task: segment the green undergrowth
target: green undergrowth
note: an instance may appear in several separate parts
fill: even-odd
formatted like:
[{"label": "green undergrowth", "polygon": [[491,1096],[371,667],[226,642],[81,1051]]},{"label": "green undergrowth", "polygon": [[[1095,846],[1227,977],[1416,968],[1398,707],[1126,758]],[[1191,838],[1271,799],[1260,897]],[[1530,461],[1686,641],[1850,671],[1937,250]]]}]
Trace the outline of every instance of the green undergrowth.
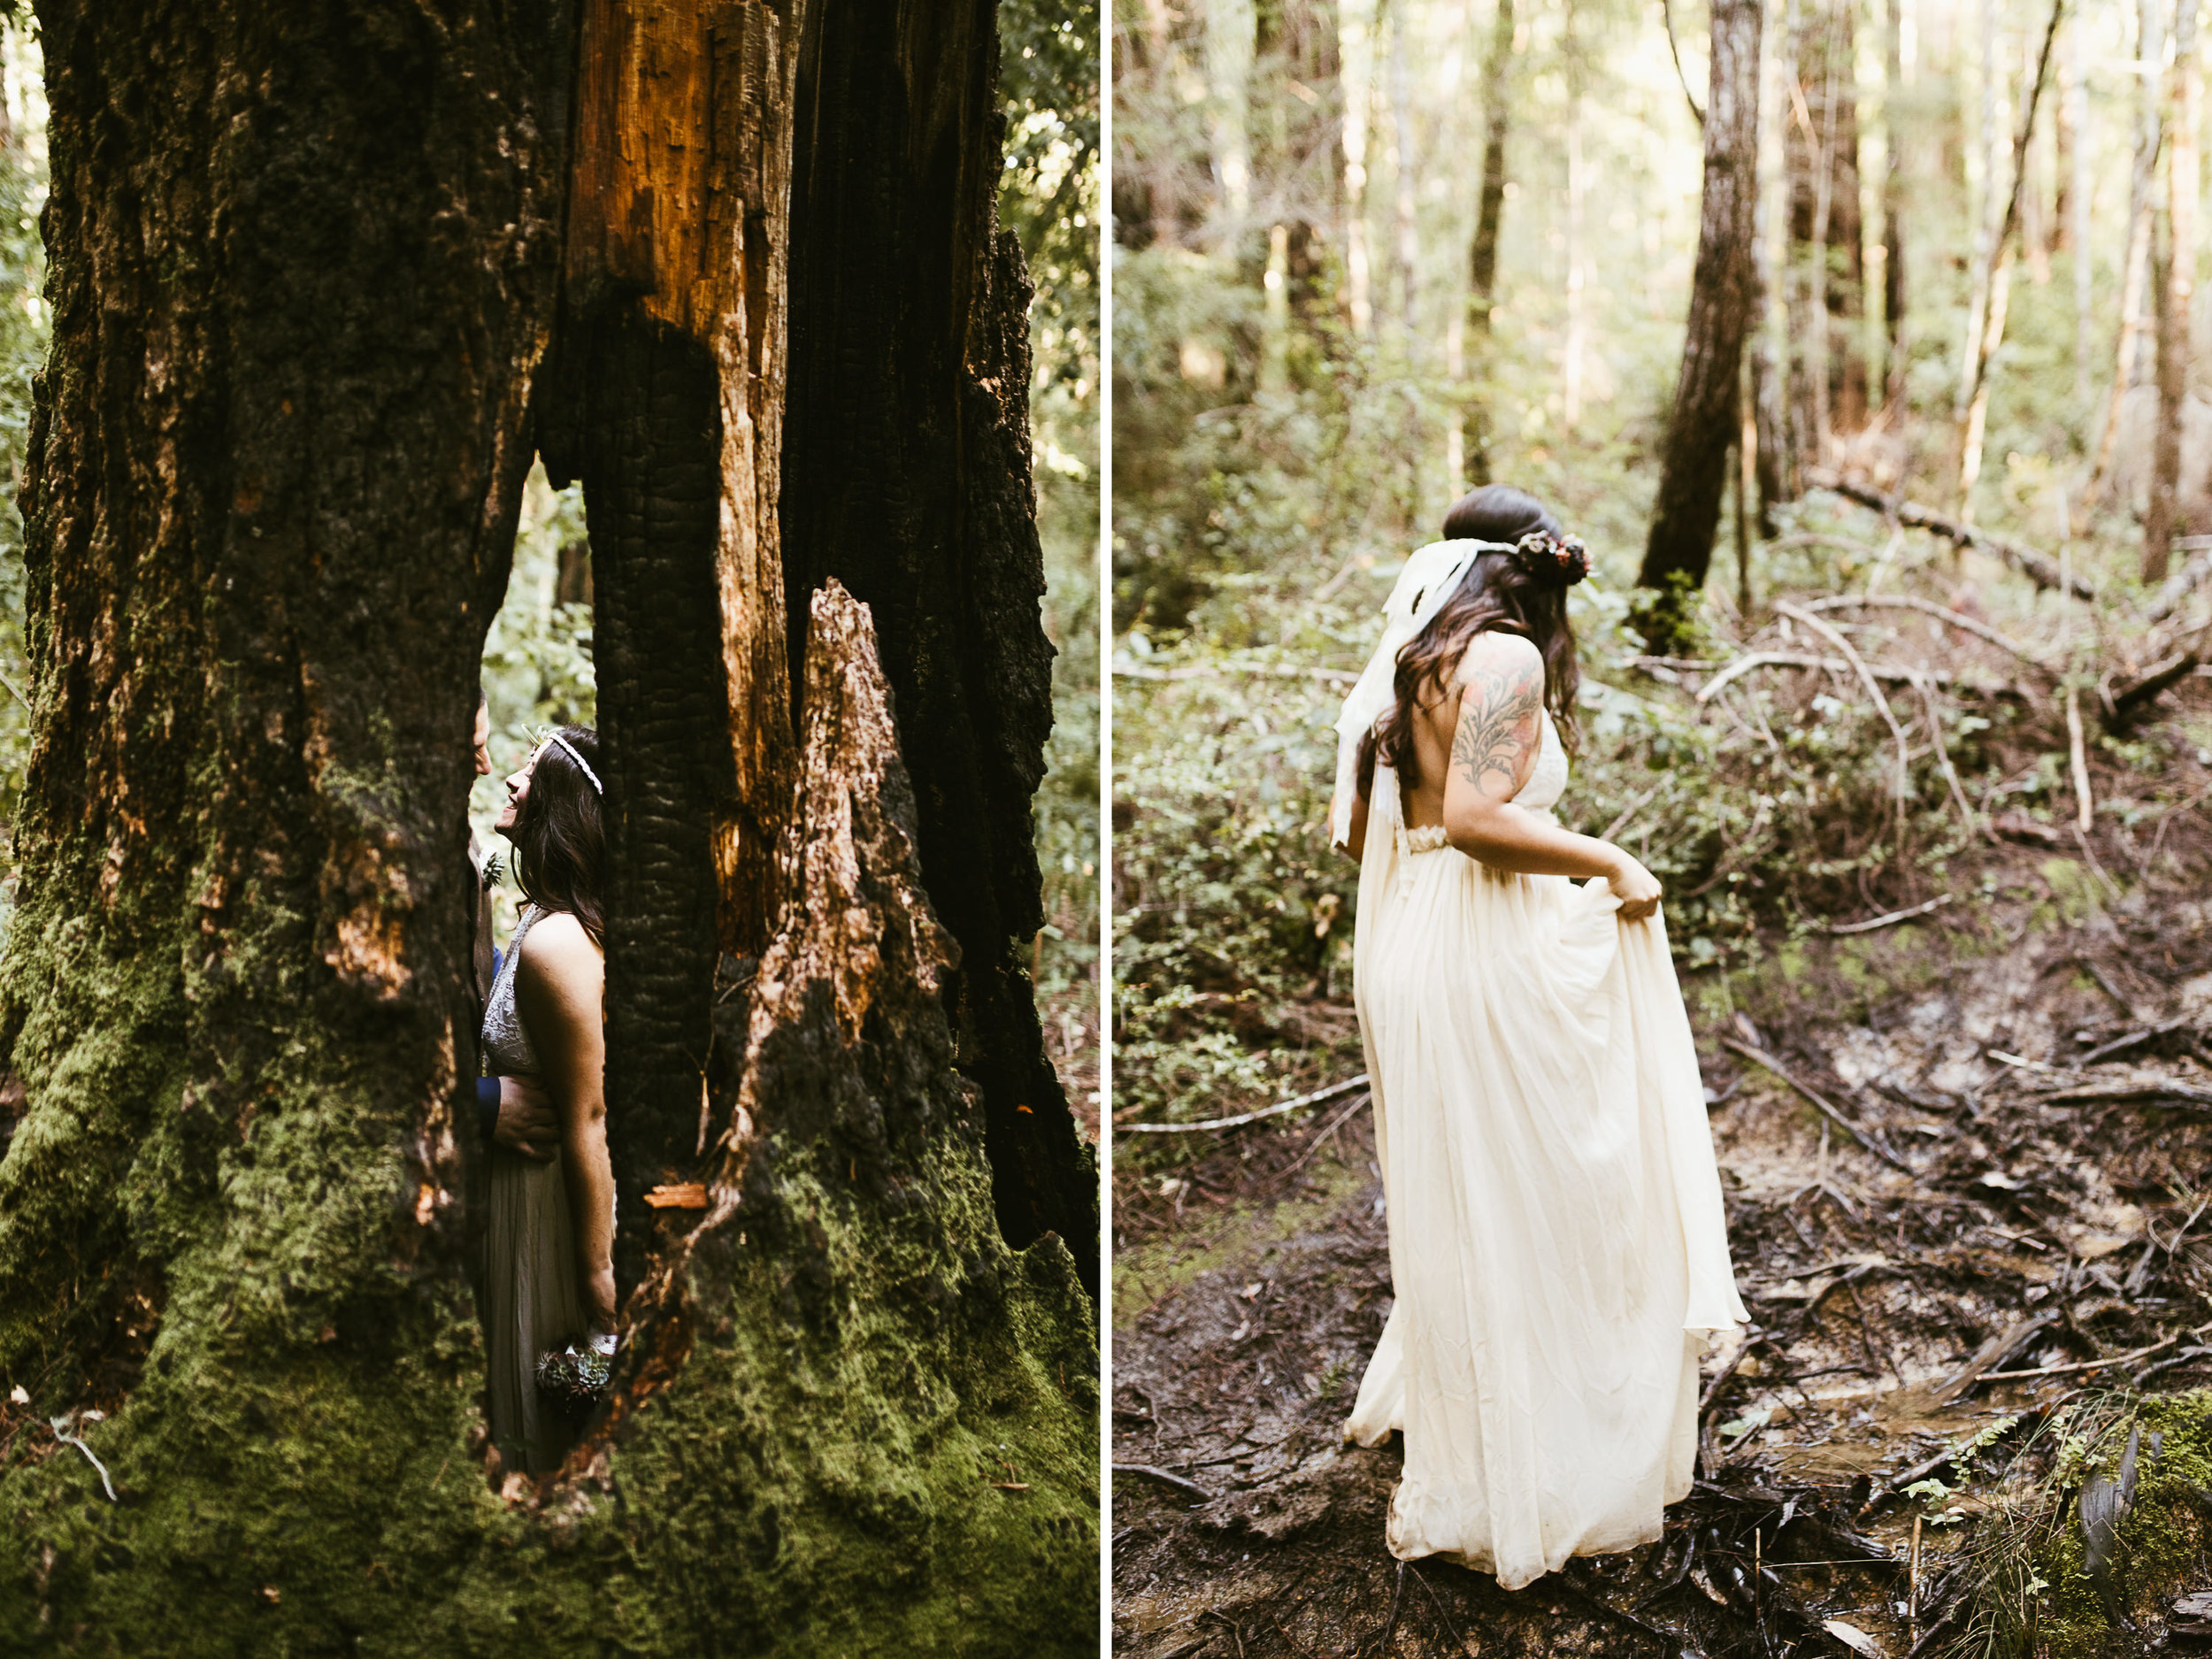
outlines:
[{"label": "green undergrowth", "polygon": [[[1573,599],[1584,674],[1572,780],[1557,813],[1567,828],[1612,835],[1664,883],[1669,940],[1693,997],[1770,1013],[1809,999],[1862,1010],[2017,941],[2022,901],[2030,930],[2054,931],[2090,923],[2145,878],[2155,827],[2194,788],[2195,735],[2185,715],[2121,737],[2090,733],[2101,857],[2075,843],[2062,706],[2055,695],[1895,702],[1909,734],[1901,795],[1898,742],[1870,700],[1813,676],[1749,675],[1710,704],[1638,668],[1619,589]],[[1263,580],[1240,611],[1166,641],[1128,636],[1117,683],[1117,1114],[1122,1120],[1193,1121],[1249,1109],[1356,1072],[1356,1034],[1318,1011],[1349,1001],[1358,869],[1327,843],[1340,687],[1308,671],[1358,668],[1394,569],[1380,565],[1350,582],[1359,602],[1289,611],[1277,593],[1266,603],[1283,633],[1266,649],[1250,641]],[[1936,900],[1944,907],[1912,924],[1836,939],[1827,930]],[[1158,1137],[1125,1149],[1144,1169],[1173,1164],[1188,1150]],[[1984,828],[1998,818],[2026,827],[2001,845]],[[2151,876],[2171,877],[2175,841]],[[1930,718],[1940,722],[1942,757],[1928,740]]]}]

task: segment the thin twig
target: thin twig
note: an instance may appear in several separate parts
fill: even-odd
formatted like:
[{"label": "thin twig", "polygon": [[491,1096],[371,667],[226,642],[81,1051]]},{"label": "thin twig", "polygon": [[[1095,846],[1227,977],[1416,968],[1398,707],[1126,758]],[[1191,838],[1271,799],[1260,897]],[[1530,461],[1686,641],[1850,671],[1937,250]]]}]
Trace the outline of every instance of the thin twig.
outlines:
[{"label": "thin twig", "polygon": [[[2172,1346],[2182,1339],[2177,1334],[2139,1349],[2093,1360],[2068,1363],[2017,1371],[1984,1372],[1979,1380],[2016,1379],[2087,1371],[2131,1363]],[[2185,1334],[2200,1334],[2194,1332]]]},{"label": "thin twig", "polygon": [[1855,934],[1872,931],[1924,915],[1951,902],[1955,895],[1946,893],[1918,905],[1891,912],[1862,922],[1828,926],[1826,932],[1835,935]]},{"label": "thin twig", "polygon": [[1371,1102],[1371,1094],[1355,1101],[1348,1106],[1329,1124],[1285,1171],[1286,1177],[1294,1172],[1317,1151],[1351,1116]]},{"label": "thin twig", "polygon": [[1111,1465],[1113,1473],[1135,1475],[1152,1479],[1193,1496],[1202,1502],[1211,1502],[1215,1494],[1191,1480],[1155,1465],[1116,1463]]},{"label": "thin twig", "polygon": [[1114,1125],[1118,1132],[1136,1133],[1190,1133],[1233,1127],[1340,1097],[1354,1090],[1368,1087],[1371,1079],[1363,1073],[1325,1088],[1260,1110],[1221,1118],[1187,1124],[1126,1123]]},{"label": "thin twig", "polygon": [[1115,678],[1161,681],[1180,681],[1206,678],[1246,675],[1294,679],[1312,679],[1348,687],[1358,680],[1356,672],[1292,664],[1196,664],[1173,668],[1156,668],[1137,664],[1116,664],[1111,671]]},{"label": "thin twig", "polygon": [[73,1412],[50,1419],[50,1425],[58,1440],[64,1444],[73,1446],[83,1454],[98,1473],[107,1496],[111,1502],[119,1502],[105,1467],[85,1442],[70,1430],[78,1415]]},{"label": "thin twig", "polygon": [[2077,799],[2077,828],[2085,833],[2093,822],[2093,801],[2086,763],[2085,736],[2079,709],[2078,689],[2069,687],[2065,705],[2072,782]]},{"label": "thin twig", "polygon": [[1638,811],[1658,794],[1664,785],[1663,778],[1632,801],[1619,814],[1595,839],[1602,841],[1610,841],[1619,834]]},{"label": "thin twig", "polygon": [[1949,792],[1961,814],[1965,827],[1970,833],[1978,831],[1990,840],[1995,840],[1985,820],[1978,817],[1964,795],[1961,783],[1949,756],[1932,685],[1924,677],[1914,681],[1922,695],[1930,723],[1932,741]]},{"label": "thin twig", "polygon": [[1905,1174],[1913,1174],[1911,1169],[1869,1133],[1815,1091],[1790,1073],[1775,1057],[1736,1039],[1724,1036],[1721,1040],[1723,1046],[1762,1066],[1813,1104],[1821,1113],[1855,1139],[1863,1148]]},{"label": "thin twig", "polygon": [[1901,828],[1903,803],[1910,797],[1909,747],[1906,735],[1876,677],[1861,657],[1841,633],[1814,613],[1786,601],[1775,601],[1773,610],[1811,628],[1842,652],[1874,700],[1896,743],[1900,767],[1897,788]]},{"label": "thin twig", "polygon": [[1815,612],[1860,608],[1910,609],[1936,618],[1997,646],[2032,666],[2050,674],[2057,672],[2052,665],[1992,626],[1957,611],[1918,596],[1896,595],[1839,595],[1808,602],[1803,608]]},{"label": "thin twig", "polygon": [[[1799,652],[1761,650],[1745,654],[1730,661],[1698,690],[1694,699],[1701,705],[1731,682],[1756,668],[1775,667],[1820,670],[1840,675],[1851,672],[1851,664],[1840,658]],[[2024,695],[2019,687],[2008,682],[1984,683],[1966,681],[1947,670],[1877,664],[1866,664],[1869,672],[1879,680],[1905,684],[1924,678],[1939,685],[1954,685],[1986,695],[2019,697]]]}]

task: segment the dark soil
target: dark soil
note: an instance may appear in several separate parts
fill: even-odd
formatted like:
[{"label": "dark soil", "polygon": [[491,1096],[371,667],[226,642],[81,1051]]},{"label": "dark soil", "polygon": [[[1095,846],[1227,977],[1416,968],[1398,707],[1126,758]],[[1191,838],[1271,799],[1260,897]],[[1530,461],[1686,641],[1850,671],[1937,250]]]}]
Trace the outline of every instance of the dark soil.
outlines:
[{"label": "dark soil", "polygon": [[[2212,915],[2201,878],[2122,893],[2099,864],[2022,847],[1992,851],[1986,879],[1927,919],[1855,937],[1776,941],[1758,972],[1689,979],[1750,1333],[1708,1356],[1700,1481],[1655,1546],[1573,1566],[1510,1594],[1485,1575],[1432,1561],[1399,1568],[1382,1543],[1399,1451],[1345,1446],[1340,1429],[1390,1304],[1390,1266],[1367,1113],[1340,1103],[1224,1134],[1170,1176],[1125,1177],[1118,1192],[1113,1563],[1117,1651],[1153,1659],[1375,1654],[1739,1655],[1851,1653],[1832,1620],[1889,1655],[1939,1651],[1973,1610],[1962,1551],[1976,1511],[2041,1413],[2093,1389],[2180,1390],[2212,1382],[2212,1208],[2200,1212],[2212,1142]],[[1933,1502],[1891,1491],[1955,1443],[2017,1414],[2027,1419],[1944,1477],[1960,1494]],[[1831,1118],[1745,1050],[1764,1055],[1834,1110]],[[2146,1651],[2162,1633],[2154,1614],[2116,1651]]]}]

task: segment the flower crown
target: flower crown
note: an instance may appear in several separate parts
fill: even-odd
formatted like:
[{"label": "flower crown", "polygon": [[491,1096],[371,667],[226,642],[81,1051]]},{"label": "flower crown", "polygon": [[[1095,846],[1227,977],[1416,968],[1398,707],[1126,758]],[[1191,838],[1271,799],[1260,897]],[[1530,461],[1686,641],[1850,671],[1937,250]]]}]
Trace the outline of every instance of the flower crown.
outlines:
[{"label": "flower crown", "polygon": [[1509,557],[1516,568],[1540,583],[1562,588],[1571,586],[1587,578],[1592,565],[1585,544],[1577,536],[1556,537],[1540,531],[1523,536]]}]

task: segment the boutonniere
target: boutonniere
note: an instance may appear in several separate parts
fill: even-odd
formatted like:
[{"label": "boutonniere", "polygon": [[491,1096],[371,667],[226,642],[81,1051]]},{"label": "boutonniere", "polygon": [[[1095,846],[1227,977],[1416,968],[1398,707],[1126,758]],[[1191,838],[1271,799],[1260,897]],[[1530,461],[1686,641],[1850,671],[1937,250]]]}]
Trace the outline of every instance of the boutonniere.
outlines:
[{"label": "boutonniere", "polygon": [[488,892],[501,880],[503,872],[500,855],[495,851],[487,856],[481,869],[481,888]]}]

